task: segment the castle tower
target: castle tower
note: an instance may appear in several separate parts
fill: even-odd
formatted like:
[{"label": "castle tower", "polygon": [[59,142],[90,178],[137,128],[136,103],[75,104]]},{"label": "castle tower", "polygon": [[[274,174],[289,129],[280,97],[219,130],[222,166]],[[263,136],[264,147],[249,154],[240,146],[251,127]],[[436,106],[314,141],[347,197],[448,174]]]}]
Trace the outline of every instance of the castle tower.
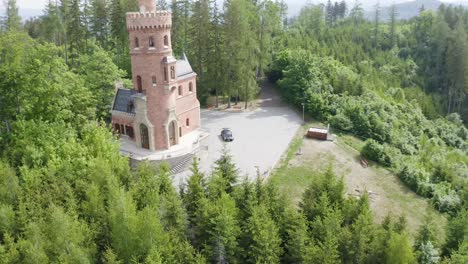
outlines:
[{"label": "castle tower", "polygon": [[[127,13],[127,28],[129,33],[132,70],[133,92],[118,90],[114,103],[112,114],[113,123],[115,128],[119,127],[119,133],[127,135],[134,140],[137,146],[153,150],[164,150],[178,144],[182,137],[200,127],[200,105],[196,96],[196,76],[184,54],[182,60],[177,60],[173,57],[171,42],[171,12],[165,11],[156,11],[156,5],[154,0],[139,0],[139,12]],[[132,135],[128,135],[127,130],[128,125],[130,130]],[[124,116],[121,112],[125,112]]]}]

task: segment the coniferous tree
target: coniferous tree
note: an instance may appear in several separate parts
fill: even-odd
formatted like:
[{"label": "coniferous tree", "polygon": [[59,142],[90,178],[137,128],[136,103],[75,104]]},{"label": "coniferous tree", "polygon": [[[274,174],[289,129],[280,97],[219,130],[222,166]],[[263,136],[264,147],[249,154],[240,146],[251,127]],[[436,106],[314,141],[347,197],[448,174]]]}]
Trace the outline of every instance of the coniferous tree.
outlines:
[{"label": "coniferous tree", "polygon": [[247,228],[250,240],[248,245],[246,245],[246,255],[248,263],[279,263],[279,258],[282,252],[280,245],[281,241],[276,224],[272,220],[266,208],[260,205],[253,208],[252,215],[248,220],[247,224]]},{"label": "coniferous tree", "polygon": [[198,165],[198,161],[194,158],[191,169],[192,175],[187,182],[187,189],[183,196],[185,206],[187,211],[188,217],[189,222],[193,225],[195,224],[195,215],[198,209],[199,204],[198,204],[201,199],[206,197],[205,188],[206,188],[205,177],[203,173],[199,169]]},{"label": "coniferous tree", "polygon": [[93,37],[95,37],[98,42],[102,47],[107,48],[109,40],[109,16],[108,9],[107,0],[92,0],[91,3],[90,27],[90,31]]},{"label": "coniferous tree", "polygon": [[379,34],[380,16],[380,11],[381,13],[380,7],[380,3],[378,0],[375,6],[374,20],[373,39],[373,44],[374,48],[377,48],[379,45]]},{"label": "coniferous tree", "polygon": [[354,5],[350,12],[349,16],[350,16],[354,24],[357,25],[363,22],[364,20],[364,12],[359,1],[360,0],[356,0]]},{"label": "coniferous tree", "polygon": [[[256,81],[256,76],[255,72],[257,61],[251,58],[256,58],[255,52],[258,47],[258,39],[253,35],[257,30],[257,15],[254,11],[255,7],[250,1],[244,0],[230,0],[225,2],[225,10],[224,17],[226,42],[225,47],[226,51],[227,63],[226,67],[228,80],[226,85],[228,100],[228,107],[231,107],[231,97],[235,96],[237,104],[242,95],[246,109],[248,106],[248,102],[256,95],[258,88]],[[246,15],[240,16],[237,14],[244,14]]]},{"label": "coniferous tree", "polygon": [[5,17],[3,23],[3,28],[7,31],[17,31],[21,29],[21,18],[19,14],[19,11],[16,0],[3,0],[3,3],[5,7]]},{"label": "coniferous tree", "polygon": [[281,23],[280,12],[279,6],[270,0],[265,0],[260,2],[259,11],[260,18],[259,39],[259,47],[258,56],[259,60],[257,68],[257,77],[263,77],[264,72],[267,67],[271,62],[272,54],[273,36],[277,33],[280,28]]},{"label": "coniferous tree", "polygon": [[210,36],[211,38],[210,42],[211,52],[210,56],[208,56],[207,67],[207,83],[209,90],[215,94],[215,107],[219,107],[219,97],[225,94],[225,90],[226,80],[227,79],[225,67],[226,55],[225,44],[224,42],[225,38],[223,29],[222,16],[218,8],[218,5],[216,1],[214,1],[213,6],[213,10],[210,24],[211,32]]},{"label": "coniferous tree", "polygon": [[41,33],[40,37],[44,39],[49,42],[55,43],[55,45],[60,46],[64,44],[64,31],[65,29],[61,17],[61,11],[56,1],[54,4],[51,0],[49,1],[44,10],[44,15],[42,16]]},{"label": "coniferous tree", "polygon": [[447,114],[456,111],[460,112],[462,103],[464,102],[466,91],[467,93],[468,81],[467,77],[468,73],[467,61],[468,63],[468,51],[466,35],[462,22],[460,21],[457,25],[450,39],[447,51],[447,65],[449,81]]},{"label": "coniferous tree", "polygon": [[84,52],[85,46],[86,34],[86,30],[83,21],[83,16],[80,4],[81,0],[71,0],[70,4],[69,13],[69,17],[67,27],[67,35],[68,39],[71,62],[72,66],[73,65],[77,57]]},{"label": "coniferous tree", "polygon": [[325,20],[328,27],[331,27],[333,25],[334,7],[331,1],[332,0],[328,0],[328,1],[325,8]]},{"label": "coniferous tree", "polygon": [[339,16],[341,19],[345,18],[347,13],[348,9],[346,2],[347,1],[342,0],[339,4]]},{"label": "coniferous tree", "polygon": [[122,69],[127,70],[128,74],[130,71],[130,67],[128,50],[129,42],[128,37],[128,33],[126,27],[126,16],[125,16],[127,5],[120,0],[112,0],[110,3],[110,30],[113,37],[113,45],[115,49],[115,61],[118,66]]},{"label": "coniferous tree", "polygon": [[197,88],[197,93],[198,97],[203,99],[209,95],[210,89],[208,82],[207,69],[208,60],[211,54],[211,45],[210,41],[212,40],[211,14],[211,6],[209,0],[200,0],[194,2],[192,6],[192,12],[189,22],[188,38],[190,49],[188,49],[193,67],[198,76]]},{"label": "coniferous tree", "polygon": [[233,158],[230,154],[228,149],[226,145],[224,145],[222,150],[221,157],[215,162],[216,166],[215,169],[215,173],[223,179],[224,179],[226,185],[225,190],[228,194],[232,191],[233,185],[237,182],[238,174],[238,169],[237,169],[235,164],[234,163]]},{"label": "coniferous tree", "polygon": [[171,35],[173,46],[172,48],[175,55],[180,56],[189,49],[188,43],[189,31],[189,20],[190,16],[191,4],[192,4],[190,0],[172,0],[171,8],[172,14],[172,26]]},{"label": "coniferous tree", "polygon": [[394,2],[390,8],[389,14],[390,16],[390,47],[393,48],[396,44],[396,25],[398,13],[397,12]]}]

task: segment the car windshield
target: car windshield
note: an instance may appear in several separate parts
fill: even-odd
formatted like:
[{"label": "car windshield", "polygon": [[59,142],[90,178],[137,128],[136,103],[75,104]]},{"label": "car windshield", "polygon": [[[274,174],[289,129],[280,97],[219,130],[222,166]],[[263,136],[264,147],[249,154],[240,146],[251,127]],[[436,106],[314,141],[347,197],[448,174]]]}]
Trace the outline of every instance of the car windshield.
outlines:
[{"label": "car windshield", "polygon": [[228,130],[225,130],[224,133],[226,136],[232,136],[232,132]]}]

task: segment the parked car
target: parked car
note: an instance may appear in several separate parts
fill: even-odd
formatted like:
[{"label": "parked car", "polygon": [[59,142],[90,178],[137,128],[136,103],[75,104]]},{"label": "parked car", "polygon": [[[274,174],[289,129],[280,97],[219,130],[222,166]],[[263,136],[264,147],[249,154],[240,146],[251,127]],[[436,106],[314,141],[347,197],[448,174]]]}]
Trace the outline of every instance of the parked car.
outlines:
[{"label": "parked car", "polygon": [[223,128],[221,132],[221,136],[222,140],[228,142],[233,141],[234,138],[233,137],[232,131],[228,128]]}]

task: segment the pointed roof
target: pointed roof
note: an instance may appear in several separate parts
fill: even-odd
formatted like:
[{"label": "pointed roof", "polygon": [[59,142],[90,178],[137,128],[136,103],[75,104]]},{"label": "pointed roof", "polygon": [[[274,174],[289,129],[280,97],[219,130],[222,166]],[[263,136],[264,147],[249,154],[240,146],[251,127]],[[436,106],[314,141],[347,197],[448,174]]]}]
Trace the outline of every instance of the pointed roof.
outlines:
[{"label": "pointed roof", "polygon": [[194,73],[192,68],[189,62],[185,53],[183,53],[182,58],[176,62],[176,67],[177,77],[181,77],[186,75],[189,74]]},{"label": "pointed roof", "polygon": [[116,95],[113,106],[112,110],[129,113],[135,113],[134,104],[133,100],[132,95],[136,93],[135,90],[132,90],[119,88]]}]

